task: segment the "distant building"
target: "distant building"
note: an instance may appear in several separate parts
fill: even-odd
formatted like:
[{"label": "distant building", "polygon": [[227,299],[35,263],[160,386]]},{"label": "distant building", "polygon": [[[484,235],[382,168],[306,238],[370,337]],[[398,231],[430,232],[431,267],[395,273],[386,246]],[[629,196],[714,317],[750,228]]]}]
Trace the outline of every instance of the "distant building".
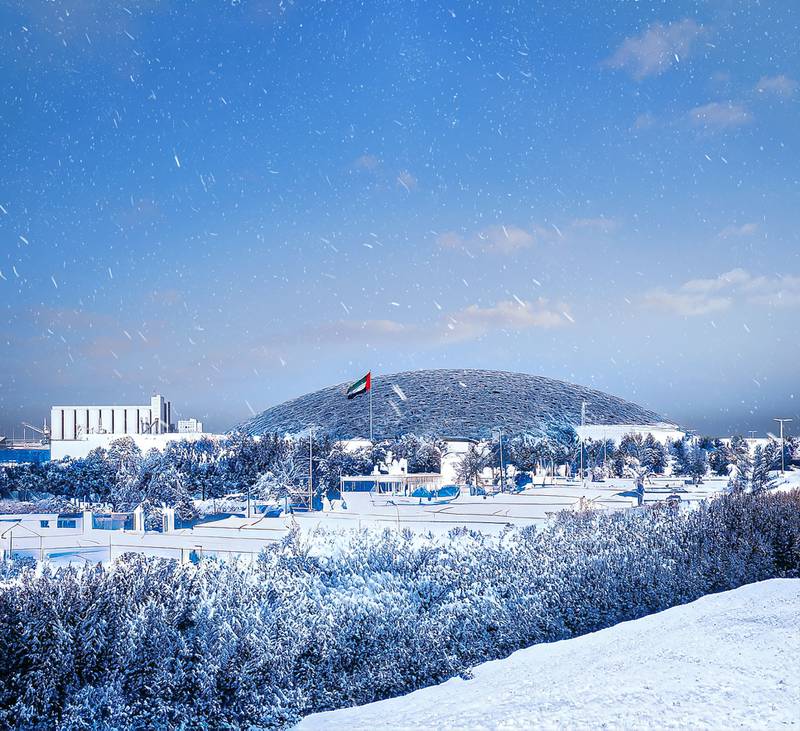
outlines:
[{"label": "distant building", "polygon": [[101,406],[92,405],[56,406],[51,407],[50,450],[52,459],[85,457],[92,449],[99,447],[107,448],[113,440],[125,436],[131,436],[143,450],[153,447],[162,449],[175,429],[171,422],[171,403],[159,394],[150,399],[150,404],[126,406],[115,405]]},{"label": "distant building", "polygon": [[177,432],[182,434],[189,433],[203,433],[203,423],[193,418],[188,419],[182,419],[177,421]]},{"label": "distant building", "polygon": [[651,434],[660,443],[665,444],[669,441],[680,441],[685,436],[686,432],[675,425],[669,423],[643,424],[630,423],[632,424],[587,424],[574,427],[579,438],[587,440],[600,441],[611,441],[618,445],[625,435],[640,435],[645,438]]},{"label": "distant building", "polygon": [[90,434],[132,435],[145,434],[162,434],[171,432],[171,403],[158,394],[151,398],[149,405],[119,406],[52,406],[51,411],[51,441],[62,441],[79,440]]},{"label": "distant building", "polygon": [[371,376],[370,398],[346,398],[346,383],[326,388],[271,407],[240,425],[239,430],[254,436],[273,433],[294,435],[307,432],[309,424],[314,424],[316,434],[340,440],[354,440],[373,434],[378,441],[410,434],[479,441],[489,439],[495,430],[501,429],[505,435],[547,436],[568,426],[578,429],[581,424],[600,425],[600,434],[605,429],[609,438],[619,438],[628,431],[652,431],[657,439],[682,431],[658,414],[621,398],[590,388],[531,374],[469,369],[432,369]]}]

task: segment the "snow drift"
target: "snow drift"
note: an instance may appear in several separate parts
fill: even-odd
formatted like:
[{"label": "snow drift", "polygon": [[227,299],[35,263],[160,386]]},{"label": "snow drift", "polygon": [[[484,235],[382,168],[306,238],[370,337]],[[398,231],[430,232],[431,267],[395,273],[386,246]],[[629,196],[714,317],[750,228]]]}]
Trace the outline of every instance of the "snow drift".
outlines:
[{"label": "snow drift", "polygon": [[297,730],[351,731],[381,728],[402,729],[664,728],[775,728],[798,723],[800,708],[800,579],[774,579],[702,598],[694,602],[576,638],[520,650],[507,658],[478,665],[471,680],[455,679],[399,697],[362,706],[311,715],[298,725]]}]

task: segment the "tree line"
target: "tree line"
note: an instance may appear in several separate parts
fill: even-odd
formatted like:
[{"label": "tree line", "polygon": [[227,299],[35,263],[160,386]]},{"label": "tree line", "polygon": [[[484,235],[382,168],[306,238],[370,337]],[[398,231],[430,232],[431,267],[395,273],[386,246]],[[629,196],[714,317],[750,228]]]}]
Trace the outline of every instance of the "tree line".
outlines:
[{"label": "tree line", "polygon": [[758,444],[752,454],[743,436],[735,436],[729,441],[706,437],[671,440],[661,444],[652,434],[625,434],[618,444],[611,440],[579,440],[572,429],[564,429],[549,436],[516,435],[503,440],[502,449],[499,439],[470,445],[459,466],[459,478],[466,483],[476,483],[484,470],[491,469],[494,481],[499,481],[504,475],[500,472],[512,466],[516,477],[537,474],[551,475],[559,471],[568,476],[577,475],[582,464],[585,476],[596,480],[627,477],[645,481],[649,476],[669,474],[699,481],[707,475],[728,476],[733,490],[755,489],[760,490],[767,486],[770,472],[782,468],[782,457],[787,468],[795,461],[798,453],[798,442],[791,438],[787,439],[782,452],[780,442],[771,438],[764,447]]},{"label": "tree line", "polygon": [[[197,516],[197,502],[246,493],[259,500],[273,500],[305,491],[311,473],[314,497],[337,494],[341,476],[367,475],[389,458],[407,460],[409,473],[439,472],[446,445],[440,440],[411,434],[353,450],[323,435],[303,438],[285,438],[272,433],[258,438],[236,432],[222,439],[177,440],[168,443],[163,451],[153,449],[144,454],[129,436],[112,441],[108,449],[96,448],[85,458],[0,467],[0,497],[24,501],[47,495],[109,503],[115,510],[129,511],[142,503],[152,525],[158,525],[157,505],[174,506],[180,519],[190,520]],[[696,438],[661,443],[651,435],[627,434],[617,445],[612,441],[579,440],[571,427],[553,427],[545,436],[524,434],[503,438],[502,449],[499,439],[470,445],[458,464],[458,479],[465,484],[477,483],[484,470],[490,469],[496,482],[507,476],[510,468],[517,478],[530,474],[577,473],[582,462],[586,478],[633,477],[641,481],[652,475],[668,474],[700,480],[708,474],[729,476],[732,490],[763,489],[769,483],[769,472],[781,468],[781,444],[774,439],[750,452],[746,440],[740,435],[725,443],[718,439]],[[797,452],[797,441],[787,438],[783,454],[784,464],[791,464]]]},{"label": "tree line", "polygon": [[292,491],[301,491],[308,483],[310,471],[316,497],[338,492],[341,476],[369,474],[391,454],[393,459],[407,459],[409,472],[439,472],[444,445],[440,440],[409,435],[379,443],[372,447],[348,450],[343,443],[321,436],[303,439],[285,438],[272,433],[258,438],[235,432],[222,439],[176,440],[168,443],[163,451],[151,449],[144,455],[130,436],[111,441],[108,449],[95,448],[87,457],[46,462],[0,466],[0,498],[13,498],[24,501],[45,495],[107,503],[119,511],[129,511],[142,504],[153,525],[157,525],[156,506],[165,505],[175,508],[178,516],[186,521],[196,517],[195,500],[221,499],[228,495],[250,494],[255,499],[274,500]]}]

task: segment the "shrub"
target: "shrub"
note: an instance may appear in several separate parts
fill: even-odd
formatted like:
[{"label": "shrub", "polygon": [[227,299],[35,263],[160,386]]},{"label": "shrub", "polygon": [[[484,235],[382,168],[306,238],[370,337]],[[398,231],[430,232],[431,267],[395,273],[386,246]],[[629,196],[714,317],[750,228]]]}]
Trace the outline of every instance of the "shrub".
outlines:
[{"label": "shrub", "polygon": [[494,537],[456,528],[445,539],[390,532],[319,533],[307,538],[294,533],[249,564],[204,560],[195,566],[130,554],[111,566],[43,570],[22,566],[0,572],[0,727],[49,728],[284,728],[308,713],[390,697],[467,672],[476,663],[502,657],[520,648],[596,630],[746,583],[781,576],[797,576],[800,569],[800,491],[790,493],[734,494],[684,512],[662,506],[619,513],[563,513],[544,529],[511,530]]}]

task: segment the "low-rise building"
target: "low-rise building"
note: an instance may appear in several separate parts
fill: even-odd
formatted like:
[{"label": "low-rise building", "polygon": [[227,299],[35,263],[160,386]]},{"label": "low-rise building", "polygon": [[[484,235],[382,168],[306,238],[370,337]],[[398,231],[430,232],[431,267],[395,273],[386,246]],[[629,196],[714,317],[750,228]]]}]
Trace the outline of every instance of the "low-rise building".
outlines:
[{"label": "low-rise building", "polygon": [[203,433],[203,423],[194,418],[188,419],[181,419],[177,421],[177,432],[182,434],[189,433]]}]

